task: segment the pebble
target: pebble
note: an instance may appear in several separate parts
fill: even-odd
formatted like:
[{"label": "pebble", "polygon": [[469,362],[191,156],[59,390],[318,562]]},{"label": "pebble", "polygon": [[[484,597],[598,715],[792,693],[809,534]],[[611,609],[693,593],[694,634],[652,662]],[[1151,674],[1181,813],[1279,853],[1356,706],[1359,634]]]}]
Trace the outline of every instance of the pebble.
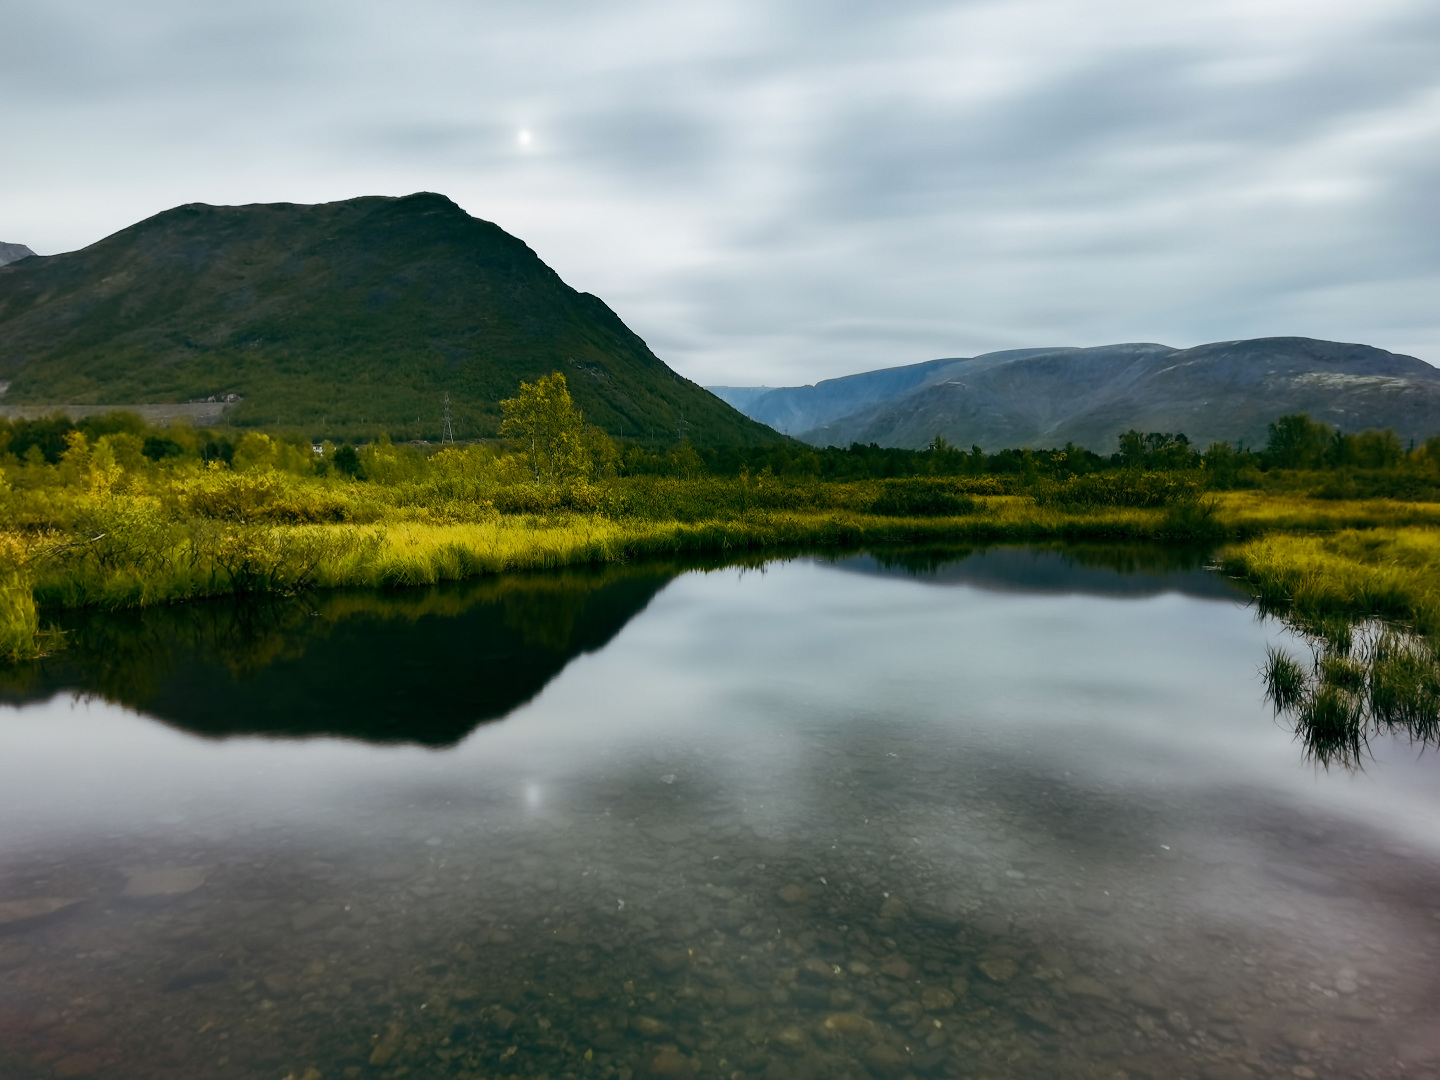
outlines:
[{"label": "pebble", "polygon": [[874,1022],[859,1013],[850,1012],[832,1014],[824,1018],[820,1026],[822,1034],[829,1036],[855,1036],[868,1038],[874,1036],[877,1030]]},{"label": "pebble", "polygon": [[941,1012],[951,1010],[956,1005],[956,995],[949,990],[939,987],[927,987],[921,993],[921,1003],[926,1012]]},{"label": "pebble", "polygon": [[694,1075],[695,1070],[693,1062],[677,1049],[666,1047],[657,1051],[647,1062],[645,1070],[646,1075],[657,1080],[687,1080]]},{"label": "pebble", "polygon": [[897,1078],[905,1075],[910,1069],[910,1055],[887,1043],[882,1042],[871,1045],[864,1051],[863,1058],[866,1065],[878,1076]]},{"label": "pebble", "polygon": [[731,986],[724,991],[724,1005],[731,1013],[741,1013],[751,1011],[759,1002],[759,995],[749,988],[737,986]]},{"label": "pebble", "polygon": [[656,1018],[643,1015],[635,1015],[630,1022],[631,1028],[645,1038],[658,1038],[670,1031],[668,1025]]},{"label": "pebble", "polygon": [[884,961],[879,968],[880,973],[900,980],[907,981],[913,978],[915,974],[915,968],[910,962],[899,956],[893,956]]},{"label": "pebble", "polygon": [[998,984],[1008,983],[1019,973],[1019,965],[1010,957],[1001,956],[982,958],[977,965],[982,974],[991,981]]},{"label": "pebble", "polygon": [[1067,993],[1078,996],[1107,1000],[1113,1000],[1115,996],[1112,990],[1106,985],[1091,977],[1083,975],[1076,975],[1066,980],[1063,985]]},{"label": "pebble", "polygon": [[789,1025],[782,1028],[775,1033],[773,1041],[783,1049],[793,1053],[801,1053],[808,1047],[808,1041],[803,1030],[798,1025]]},{"label": "pebble", "polygon": [[405,1036],[405,1028],[397,1022],[392,1022],[386,1026],[372,1050],[369,1059],[370,1066],[381,1067],[391,1064],[402,1048]]},{"label": "pebble", "polygon": [[1126,995],[1132,1003],[1143,1008],[1160,1011],[1166,1008],[1164,997],[1158,985],[1147,979],[1137,979],[1130,984]]},{"label": "pebble", "polygon": [[879,911],[879,918],[889,920],[897,920],[909,918],[909,909],[903,901],[896,897],[889,897],[884,901]]}]

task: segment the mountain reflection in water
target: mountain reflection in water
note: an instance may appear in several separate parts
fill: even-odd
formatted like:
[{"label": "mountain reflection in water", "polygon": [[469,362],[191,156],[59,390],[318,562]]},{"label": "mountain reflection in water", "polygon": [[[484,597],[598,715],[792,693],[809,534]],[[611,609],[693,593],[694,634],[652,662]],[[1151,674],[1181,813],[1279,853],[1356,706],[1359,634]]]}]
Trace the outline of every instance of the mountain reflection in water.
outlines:
[{"label": "mountain reflection in water", "polygon": [[[0,703],[25,704],[68,691],[103,697],[202,736],[345,737],[380,743],[405,742],[447,747],[529,701],[576,656],[602,648],[674,578],[687,570],[734,566],[734,562],[656,562],[494,577],[422,590],[337,591],[289,597],[209,601],[135,611],[73,613],[62,622],[67,647],[51,657],[0,673]],[[1233,599],[1242,595],[1231,582],[1203,568],[1209,551],[1133,544],[1010,548],[937,547],[882,549],[832,559],[836,568],[858,573],[905,574],[925,583],[1040,593],[1065,593],[1134,598],[1172,591],[1200,598]]]},{"label": "mountain reflection in water", "polygon": [[[9,694],[42,701],[0,715],[0,1078],[134,1080],[907,1080],[1282,1080],[1329,1077],[1439,1080],[1440,794],[1433,756],[1377,738],[1367,772],[1313,770],[1261,698],[1265,651],[1296,646],[1292,633],[1239,602],[1211,598],[1202,552],[1175,566],[1142,549],[832,553],[704,574],[674,563],[494,579],[446,589],[321,595],[263,608],[221,605],[72,620],[72,650],[19,674]],[[203,704],[208,733],[263,732],[292,738],[197,738],[185,731]]]},{"label": "mountain reflection in water", "polygon": [[55,656],[0,675],[0,701],[16,704],[42,700],[65,690],[97,695],[201,735],[340,736],[376,742],[412,742],[435,746],[453,745],[480,724],[503,716],[531,699],[577,655],[601,648],[685,567],[670,562],[499,577],[421,590],[343,591],[274,599],[205,602],[118,613],[83,613],[66,620],[67,647]]},{"label": "mountain reflection in water", "polygon": [[931,584],[1031,593],[1062,593],[1133,599],[1173,592],[1202,599],[1241,600],[1246,594],[1238,584],[1206,568],[1214,551],[1208,548],[1131,544],[1053,545],[984,548],[963,552],[947,547],[910,547],[877,551],[838,560],[836,565],[845,570],[864,573],[903,574]]}]

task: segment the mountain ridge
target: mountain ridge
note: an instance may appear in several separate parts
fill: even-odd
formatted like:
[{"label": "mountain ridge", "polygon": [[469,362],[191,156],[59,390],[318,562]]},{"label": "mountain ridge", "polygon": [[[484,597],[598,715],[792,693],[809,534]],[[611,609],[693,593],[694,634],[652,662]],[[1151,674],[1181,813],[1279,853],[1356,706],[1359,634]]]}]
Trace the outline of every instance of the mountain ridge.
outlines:
[{"label": "mountain ridge", "polygon": [[33,251],[24,244],[0,242],[0,267],[35,255]]},{"label": "mountain ridge", "polygon": [[183,402],[238,395],[230,419],[237,424],[300,427],[317,436],[364,437],[383,430],[398,438],[440,437],[443,395],[449,393],[456,432],[460,438],[493,437],[500,422],[499,400],[513,396],[519,384],[560,369],[586,419],[615,435],[661,442],[760,443],[780,438],[667,367],[600,298],[572,289],[522,241],[436,193],[398,197],[372,196],[321,204],[274,203],[224,207],[192,202],[155,215],[73,253],[33,257],[0,268],[0,382],[9,382],[6,404],[99,404],[115,402]]},{"label": "mountain ridge", "polygon": [[[814,445],[848,445],[853,442],[921,448],[939,434],[959,446],[979,445],[988,452],[1011,446],[1060,446],[1070,442],[1101,452],[1113,451],[1118,435],[1124,430],[1183,432],[1200,448],[1218,440],[1255,446],[1265,442],[1267,424],[1281,414],[1303,412],[1347,431],[1390,426],[1404,439],[1423,439],[1440,432],[1440,371],[1416,358],[1361,345],[1298,337],[1280,337],[1217,342],[1186,349],[1142,342],[1096,347],[1011,350],[864,372],[803,387],[778,388],[745,401],[742,412]],[[742,389],[716,388],[722,397]]]}]

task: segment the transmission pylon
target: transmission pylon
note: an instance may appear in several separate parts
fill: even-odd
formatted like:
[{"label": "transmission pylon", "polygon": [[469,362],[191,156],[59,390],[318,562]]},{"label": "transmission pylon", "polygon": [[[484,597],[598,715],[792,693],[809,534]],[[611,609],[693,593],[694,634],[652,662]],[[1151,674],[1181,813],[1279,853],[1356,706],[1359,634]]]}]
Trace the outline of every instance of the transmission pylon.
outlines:
[{"label": "transmission pylon", "polygon": [[455,440],[452,427],[450,398],[447,391],[444,396],[443,401],[443,429],[441,441],[442,445],[447,443],[454,444]]}]

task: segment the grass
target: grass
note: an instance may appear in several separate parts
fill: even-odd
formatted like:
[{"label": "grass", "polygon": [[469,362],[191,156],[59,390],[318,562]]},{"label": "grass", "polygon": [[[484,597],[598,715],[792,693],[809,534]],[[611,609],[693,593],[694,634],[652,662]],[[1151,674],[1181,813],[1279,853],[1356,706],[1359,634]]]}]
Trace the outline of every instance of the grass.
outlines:
[{"label": "grass", "polygon": [[[1427,636],[1440,635],[1440,525],[1420,523],[1359,528],[1347,526],[1330,533],[1268,532],[1228,548],[1221,561],[1225,570],[1246,580],[1269,610],[1289,612],[1308,625],[1321,628],[1329,621],[1371,617],[1405,623]],[[1406,506],[1396,516],[1407,518],[1414,510]]]},{"label": "grass", "polygon": [[1223,566],[1251,583],[1264,604],[1320,626],[1331,619],[1337,640],[1348,618],[1367,615],[1406,621],[1428,633],[1440,628],[1440,504],[1315,498],[1301,492],[1205,491],[1202,475],[1190,469],[1164,474],[1124,471],[1064,482],[980,477],[826,480],[813,477],[644,475],[538,486],[525,480],[515,461],[478,446],[424,457],[378,442],[362,454],[366,481],[314,472],[310,458],[256,435],[237,448],[235,468],[184,457],[148,460],[137,435],[117,432],[94,439],[73,431],[56,463],[0,457],[0,657],[20,658],[64,643],[46,631],[47,612],[86,607],[121,610],[220,595],[273,595],[340,586],[409,587],[514,571],[615,563],[656,556],[961,543],[1089,541],[1229,544]]}]

